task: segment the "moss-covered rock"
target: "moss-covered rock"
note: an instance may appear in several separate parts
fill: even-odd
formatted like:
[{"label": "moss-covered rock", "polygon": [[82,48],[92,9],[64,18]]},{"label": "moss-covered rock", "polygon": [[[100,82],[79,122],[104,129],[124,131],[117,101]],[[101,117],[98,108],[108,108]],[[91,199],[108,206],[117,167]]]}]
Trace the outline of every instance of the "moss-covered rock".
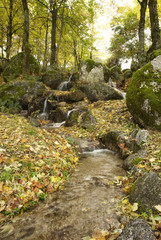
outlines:
[{"label": "moss-covered rock", "polygon": [[93,83],[86,85],[80,87],[80,88],[86,95],[88,99],[92,102],[100,100],[110,100],[123,99],[122,95],[113,88],[108,85],[104,82],[95,82],[97,83]]},{"label": "moss-covered rock", "polygon": [[159,56],[150,62],[134,73],[132,80],[128,88],[127,93],[126,99],[127,103],[127,106],[135,121],[144,127],[149,127],[149,128],[161,131],[161,73],[159,69],[161,69],[161,56]]},{"label": "moss-covered rock", "polygon": [[46,88],[42,83],[34,81],[22,80],[13,81],[2,85],[1,87],[0,85],[0,107],[1,111],[8,109],[11,111],[16,109],[15,108],[19,111],[22,109],[28,109],[28,104],[34,99],[43,95],[46,89]]},{"label": "moss-covered rock", "polygon": [[160,55],[161,55],[161,48],[157,50],[156,50],[151,53],[149,57],[149,61],[153,60],[155,58]]},{"label": "moss-covered rock", "polygon": [[85,64],[82,66],[80,74],[79,79],[80,82],[89,83],[97,82],[102,81],[104,81],[104,75],[103,64],[93,61],[95,60],[88,59],[90,60],[86,60]]},{"label": "moss-covered rock", "polygon": [[104,81],[107,82],[109,81],[111,74],[111,72],[109,68],[105,66],[103,67],[104,75]]},{"label": "moss-covered rock", "polygon": [[97,67],[102,66],[102,64],[98,62],[95,62],[95,61],[91,59],[88,59],[85,61],[86,69],[89,73],[93,68]]},{"label": "moss-covered rock", "polygon": [[132,71],[129,69],[127,69],[124,73],[124,78],[127,79],[132,77]]},{"label": "moss-covered rock", "polygon": [[140,67],[139,63],[135,61],[134,60],[131,64],[130,68],[132,72],[133,72],[137,71]]},{"label": "moss-covered rock", "polygon": [[63,73],[61,71],[57,70],[51,70],[46,72],[42,75],[41,80],[44,84],[52,89],[56,89],[54,90],[58,89],[58,87],[64,80],[65,82],[65,77]]},{"label": "moss-covered rock", "polygon": [[[15,79],[21,75],[23,71],[23,65],[24,53],[22,52],[12,57],[9,63],[6,68],[5,68],[3,72],[3,76],[6,82],[11,81]],[[30,74],[33,75],[38,75],[40,70],[40,66],[36,59],[35,58],[32,54],[30,54],[29,63]]]},{"label": "moss-covered rock", "polygon": [[70,91],[69,96],[69,100],[67,101],[73,102],[77,102],[81,101],[85,98],[85,94],[80,90],[75,88],[71,88]]}]

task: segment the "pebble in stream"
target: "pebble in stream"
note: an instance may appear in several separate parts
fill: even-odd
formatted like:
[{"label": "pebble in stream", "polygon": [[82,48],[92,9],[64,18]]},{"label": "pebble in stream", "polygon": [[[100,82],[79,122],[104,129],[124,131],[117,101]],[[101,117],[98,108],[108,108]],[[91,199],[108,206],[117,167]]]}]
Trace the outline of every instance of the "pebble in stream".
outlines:
[{"label": "pebble in stream", "polygon": [[1,232],[0,236],[0,240],[74,240],[89,239],[85,236],[92,236],[94,230],[102,231],[103,230],[109,230],[113,223],[117,228],[120,224],[117,219],[115,205],[118,198],[122,196],[121,189],[118,187],[111,185],[110,183],[117,176],[126,174],[122,168],[122,162],[118,157],[118,156],[110,152],[105,152],[97,151],[90,154],[88,153],[83,154],[78,166],[71,175],[71,177],[64,190],[53,193],[49,197],[45,202],[40,204],[36,209],[25,213],[20,217],[20,219],[10,224],[10,232]]}]

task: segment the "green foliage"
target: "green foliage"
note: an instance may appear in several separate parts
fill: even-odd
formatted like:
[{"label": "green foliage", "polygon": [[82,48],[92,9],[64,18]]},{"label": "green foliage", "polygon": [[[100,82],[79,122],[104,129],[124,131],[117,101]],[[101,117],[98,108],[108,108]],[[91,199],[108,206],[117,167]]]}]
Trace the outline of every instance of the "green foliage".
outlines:
[{"label": "green foliage", "polygon": [[133,166],[136,165],[144,159],[138,157],[132,160],[132,164]]},{"label": "green foliage", "polygon": [[111,40],[111,44],[109,49],[113,55],[114,54],[116,57],[117,58],[123,58],[121,59],[130,58],[136,58],[137,56],[137,50],[138,42],[137,38],[138,30],[138,23],[137,14],[136,14],[130,9],[127,10],[129,11],[123,11],[123,13],[119,14],[118,15],[118,16],[113,18],[111,25],[112,29],[114,33],[112,38]]}]

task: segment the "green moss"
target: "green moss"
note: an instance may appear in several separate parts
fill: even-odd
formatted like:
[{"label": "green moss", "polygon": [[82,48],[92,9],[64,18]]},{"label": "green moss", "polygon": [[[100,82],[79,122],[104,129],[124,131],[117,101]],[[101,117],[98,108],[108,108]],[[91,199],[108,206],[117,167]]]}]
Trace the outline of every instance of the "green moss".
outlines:
[{"label": "green moss", "polygon": [[[22,52],[12,57],[8,65],[5,69],[3,73],[3,76],[6,82],[11,81],[15,79],[21,75],[23,70],[23,65],[24,53]],[[35,75],[39,74],[40,66],[39,64],[33,55],[30,54],[29,62],[30,74],[34,74]]]},{"label": "green moss", "polygon": [[85,62],[86,66],[86,70],[89,72],[95,67],[97,67],[102,66],[102,63],[96,62],[95,61],[91,59],[87,59]]},{"label": "green moss", "polygon": [[149,61],[153,60],[155,58],[160,55],[161,55],[161,48],[157,50],[156,50],[151,53],[149,57]]},{"label": "green moss", "polygon": [[136,158],[132,160],[132,164],[133,166],[138,164],[138,163],[142,161],[142,158],[136,157],[138,158]]},{"label": "green moss", "polygon": [[124,78],[127,79],[131,77],[132,77],[132,71],[129,69],[125,71],[124,74]]},{"label": "green moss", "polygon": [[[156,129],[161,130],[161,126],[155,126],[155,118],[156,112],[160,117],[161,115],[161,87],[156,87],[161,85],[161,76],[159,72],[153,71],[153,67],[151,63],[149,63],[134,73],[132,80],[127,91],[127,105],[129,110],[133,116],[136,122],[140,123],[141,125],[150,127]],[[149,109],[145,110],[144,104],[145,106],[145,101],[148,101],[148,108]],[[155,83],[156,86],[154,86]]]},{"label": "green moss", "polygon": [[111,72],[109,68],[105,66],[103,68],[104,74],[104,78],[105,82],[108,82],[111,75]]},{"label": "green moss", "polygon": [[131,192],[134,192],[136,188],[136,184],[134,183],[131,188]]}]

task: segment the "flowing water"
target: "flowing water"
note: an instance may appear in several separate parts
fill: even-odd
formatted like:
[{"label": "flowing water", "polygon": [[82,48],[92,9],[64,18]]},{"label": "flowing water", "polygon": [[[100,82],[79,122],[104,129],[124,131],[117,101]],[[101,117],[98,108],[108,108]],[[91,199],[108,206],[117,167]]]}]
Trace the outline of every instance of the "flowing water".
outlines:
[{"label": "flowing water", "polygon": [[[117,214],[117,201],[122,195],[121,189],[117,186],[113,185],[112,181],[118,176],[126,174],[122,168],[122,160],[115,154],[107,150],[98,150],[96,151],[83,153],[80,161],[75,170],[71,173],[71,177],[64,190],[58,191],[50,195],[46,201],[33,210],[25,213],[15,222],[9,224],[9,232],[5,231],[0,233],[0,240],[82,240],[90,239],[94,230],[102,231],[111,229],[113,227],[119,227],[120,223]],[[1,230],[7,229],[2,226]]]}]

